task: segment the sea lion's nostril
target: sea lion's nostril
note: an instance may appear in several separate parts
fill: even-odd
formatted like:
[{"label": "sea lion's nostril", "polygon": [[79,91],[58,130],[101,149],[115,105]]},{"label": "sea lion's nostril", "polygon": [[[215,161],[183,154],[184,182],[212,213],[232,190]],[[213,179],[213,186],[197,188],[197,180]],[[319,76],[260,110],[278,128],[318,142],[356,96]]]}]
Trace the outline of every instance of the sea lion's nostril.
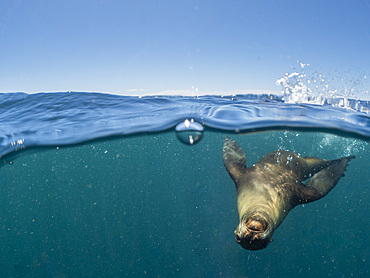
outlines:
[{"label": "sea lion's nostril", "polygon": [[238,242],[238,244],[241,240],[239,236],[239,235],[236,234],[235,237],[236,242]]}]

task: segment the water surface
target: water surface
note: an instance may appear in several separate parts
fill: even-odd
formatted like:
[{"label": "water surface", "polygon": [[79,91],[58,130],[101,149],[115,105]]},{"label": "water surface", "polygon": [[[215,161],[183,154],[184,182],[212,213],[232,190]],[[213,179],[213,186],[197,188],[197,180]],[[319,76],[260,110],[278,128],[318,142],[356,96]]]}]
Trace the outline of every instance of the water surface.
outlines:
[{"label": "water surface", "polygon": [[[367,235],[370,225],[368,218],[370,174],[367,170],[370,161],[370,148],[368,144],[370,121],[366,110],[367,102],[353,101],[353,106],[343,108],[337,105],[292,104],[274,96],[184,97],[149,97],[145,98],[123,97],[100,94],[62,93],[58,94],[1,94],[0,141],[1,166],[0,170],[2,193],[0,197],[1,244],[0,271],[2,277],[295,277],[365,277],[368,273],[368,257],[369,249]],[[294,209],[274,234],[274,242],[264,250],[252,252],[241,248],[234,240],[234,231],[238,223],[235,188],[222,163],[222,143],[227,134],[243,147],[249,167],[270,151],[282,149],[308,156],[330,159],[351,155],[357,156],[348,166],[345,176],[327,196],[320,200]],[[174,127],[188,117],[194,119],[205,126],[203,139],[197,144],[189,146],[178,141]],[[328,131],[347,136],[341,136],[321,131]],[[248,133],[265,129],[270,131]]]}]

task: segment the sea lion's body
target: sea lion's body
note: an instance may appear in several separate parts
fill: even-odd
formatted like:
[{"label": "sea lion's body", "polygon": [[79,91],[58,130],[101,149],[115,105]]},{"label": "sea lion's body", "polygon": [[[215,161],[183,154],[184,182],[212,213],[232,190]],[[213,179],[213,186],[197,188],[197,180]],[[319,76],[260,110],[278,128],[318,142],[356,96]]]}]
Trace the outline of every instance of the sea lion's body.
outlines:
[{"label": "sea lion's body", "polygon": [[[237,203],[240,222],[235,232],[237,242],[245,248],[251,250],[257,250],[265,248],[272,240],[272,235],[288,214],[296,205],[311,202],[319,199],[326,195],[337,183],[342,176],[349,161],[356,157],[352,156],[333,160],[325,160],[312,157],[302,157],[295,153],[281,150],[269,153],[251,167],[247,168],[245,156],[242,150],[236,142],[226,136],[223,149],[223,160],[225,166],[236,186],[237,192]],[[310,178],[306,185],[302,182]]]}]

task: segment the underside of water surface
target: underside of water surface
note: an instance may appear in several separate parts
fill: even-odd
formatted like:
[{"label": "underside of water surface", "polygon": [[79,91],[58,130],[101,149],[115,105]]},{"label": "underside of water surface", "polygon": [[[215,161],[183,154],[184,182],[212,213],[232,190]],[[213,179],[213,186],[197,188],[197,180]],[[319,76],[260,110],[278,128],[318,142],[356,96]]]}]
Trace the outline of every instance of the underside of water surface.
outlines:
[{"label": "underside of water surface", "polygon": [[291,103],[281,97],[273,95],[206,96],[198,97],[172,97],[164,96],[140,97],[118,96],[106,94],[90,93],[67,93],[44,93],[31,95],[20,93],[0,95],[0,157],[20,149],[38,146],[52,146],[76,144],[100,138],[133,134],[159,132],[172,129],[178,124],[185,120],[195,121],[206,127],[227,131],[240,132],[253,132],[257,131],[283,129],[325,131],[346,136],[355,137],[367,140],[370,136],[370,102],[354,99],[328,98],[322,103],[316,105],[316,98],[307,103]]}]

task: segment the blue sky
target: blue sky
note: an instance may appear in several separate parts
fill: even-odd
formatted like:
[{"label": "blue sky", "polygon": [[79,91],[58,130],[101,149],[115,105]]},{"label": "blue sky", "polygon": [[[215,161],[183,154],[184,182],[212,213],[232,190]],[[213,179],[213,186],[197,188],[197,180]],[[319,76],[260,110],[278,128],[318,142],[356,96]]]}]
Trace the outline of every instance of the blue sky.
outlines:
[{"label": "blue sky", "polygon": [[318,0],[304,1],[294,0],[278,1],[274,0],[262,1],[197,1],[163,0],[123,1],[105,0],[98,1],[68,0],[59,1],[47,0],[0,0],[0,92],[22,91],[27,92],[54,91],[94,91],[129,94],[137,90],[156,92],[171,90],[189,90],[196,87],[201,91],[265,90],[278,92],[281,88],[275,84],[276,80],[297,66],[297,60],[310,64],[311,69],[327,74],[350,71],[357,75],[368,75],[370,71],[370,0]]}]

